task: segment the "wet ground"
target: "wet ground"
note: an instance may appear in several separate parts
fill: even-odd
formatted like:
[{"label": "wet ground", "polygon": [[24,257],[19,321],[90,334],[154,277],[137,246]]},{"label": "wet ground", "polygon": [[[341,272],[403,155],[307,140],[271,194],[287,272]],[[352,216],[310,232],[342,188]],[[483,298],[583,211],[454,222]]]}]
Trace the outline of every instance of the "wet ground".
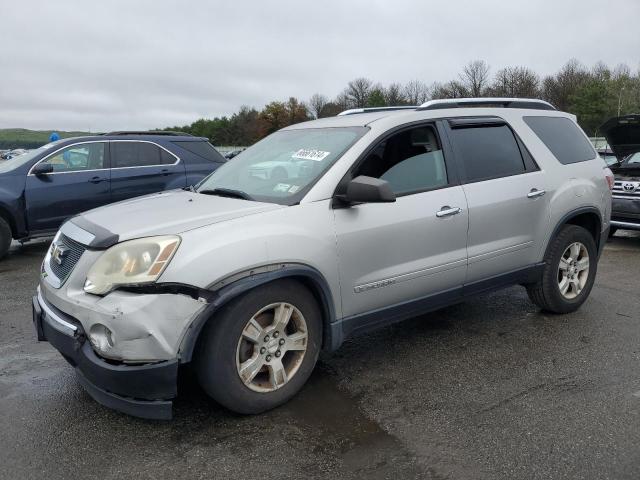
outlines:
[{"label": "wet ground", "polygon": [[95,403],[79,386],[69,365],[46,343],[36,343],[31,322],[30,300],[46,245],[41,242],[14,249],[0,265],[0,479],[117,479],[202,478],[213,479],[320,478],[547,479],[551,478],[640,479],[640,235],[621,235],[607,245],[592,295],[579,312],[565,316],[544,315],[528,302],[524,289],[515,287],[351,340],[334,354],[323,356],[309,384],[292,402],[267,414],[247,418],[229,413],[207,399],[189,377],[182,382],[173,422],[144,421],[110,411]]}]

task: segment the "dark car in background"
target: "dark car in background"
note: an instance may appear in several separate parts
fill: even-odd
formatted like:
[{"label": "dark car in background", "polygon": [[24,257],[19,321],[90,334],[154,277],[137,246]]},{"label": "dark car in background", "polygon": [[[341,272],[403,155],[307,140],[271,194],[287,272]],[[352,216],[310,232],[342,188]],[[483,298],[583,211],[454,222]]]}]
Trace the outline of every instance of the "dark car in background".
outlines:
[{"label": "dark car in background", "polygon": [[618,229],[640,230],[640,114],[633,114],[609,119],[600,128],[612,151],[619,161],[610,167],[615,176],[612,204],[611,235]]},{"label": "dark car in background", "polygon": [[134,197],[161,191],[187,187],[195,184],[227,161],[206,139],[174,132],[113,132],[108,134],[60,140],[0,163],[0,258],[7,252],[12,239],[23,241],[53,234],[65,220],[80,213],[100,206]]}]

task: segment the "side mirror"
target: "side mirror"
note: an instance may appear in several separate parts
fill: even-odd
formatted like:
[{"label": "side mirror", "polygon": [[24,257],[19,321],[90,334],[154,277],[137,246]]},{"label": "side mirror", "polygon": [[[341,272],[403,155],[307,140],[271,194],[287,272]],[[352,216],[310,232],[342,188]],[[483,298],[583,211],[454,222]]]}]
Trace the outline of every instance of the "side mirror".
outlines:
[{"label": "side mirror", "polygon": [[48,163],[39,163],[33,168],[32,173],[36,175],[37,176],[49,174],[53,172],[54,171],[53,166],[52,164]]},{"label": "side mirror", "polygon": [[346,195],[342,198],[350,203],[372,203],[395,202],[396,198],[387,181],[376,178],[365,176],[358,176],[350,181],[347,186]]}]

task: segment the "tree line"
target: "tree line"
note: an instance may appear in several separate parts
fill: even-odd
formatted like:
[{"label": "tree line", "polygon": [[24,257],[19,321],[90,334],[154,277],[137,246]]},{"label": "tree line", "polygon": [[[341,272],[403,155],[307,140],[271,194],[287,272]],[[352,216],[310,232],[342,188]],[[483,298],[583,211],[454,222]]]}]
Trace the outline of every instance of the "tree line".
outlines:
[{"label": "tree line", "polygon": [[579,125],[591,136],[598,136],[598,127],[610,117],[632,113],[640,113],[640,70],[633,72],[627,65],[621,64],[612,69],[600,62],[589,68],[572,58],[554,75],[541,76],[526,66],[509,66],[493,72],[491,68],[485,61],[477,60],[467,63],[457,77],[446,82],[435,82],[428,84],[421,80],[414,80],[405,84],[395,83],[384,85],[363,77],[354,79],[333,99],[317,92],[306,101],[291,97],[286,101],[271,101],[260,110],[244,105],[233,115],[198,120],[189,125],[164,128],[209,138],[214,145],[250,145],[276,130],[295,123],[331,116],[350,108],[408,105],[418,105],[432,99],[468,97],[517,97],[538,98],[547,100],[560,110],[576,114]]}]

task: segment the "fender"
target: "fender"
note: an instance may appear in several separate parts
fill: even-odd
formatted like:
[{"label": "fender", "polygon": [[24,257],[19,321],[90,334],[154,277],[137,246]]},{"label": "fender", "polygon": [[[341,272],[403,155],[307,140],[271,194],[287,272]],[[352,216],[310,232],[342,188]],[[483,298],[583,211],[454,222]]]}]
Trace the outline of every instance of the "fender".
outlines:
[{"label": "fender", "polygon": [[[296,278],[304,281],[317,299],[322,310],[323,330],[323,349],[332,350],[338,347],[343,339],[334,337],[332,326],[336,320],[333,299],[327,282],[322,274],[314,268],[303,264],[277,264],[253,269],[245,276],[223,286],[216,290],[210,290],[211,296],[208,306],[192,322],[181,343],[178,353],[179,363],[187,363],[191,361],[200,333],[205,325],[214,315],[221,308],[230,301],[244,293],[259,286],[275,280],[286,278]],[[225,282],[217,282],[213,287],[223,285]],[[256,274],[256,270],[267,270]],[[268,270],[269,268],[278,268],[274,270]],[[237,278],[236,274],[231,278]]]},{"label": "fender", "polygon": [[595,241],[599,254],[606,240],[606,236],[604,242],[602,239],[603,235],[601,231],[602,224],[603,224],[601,212],[595,207],[590,206],[588,207],[581,207],[571,211],[564,215],[558,222],[554,228],[551,235],[548,238],[543,258],[545,258],[552,239],[556,237],[560,230],[565,224],[570,223],[570,220],[582,214],[589,213],[593,213],[597,215],[599,223],[598,227],[598,231],[595,238]]}]

